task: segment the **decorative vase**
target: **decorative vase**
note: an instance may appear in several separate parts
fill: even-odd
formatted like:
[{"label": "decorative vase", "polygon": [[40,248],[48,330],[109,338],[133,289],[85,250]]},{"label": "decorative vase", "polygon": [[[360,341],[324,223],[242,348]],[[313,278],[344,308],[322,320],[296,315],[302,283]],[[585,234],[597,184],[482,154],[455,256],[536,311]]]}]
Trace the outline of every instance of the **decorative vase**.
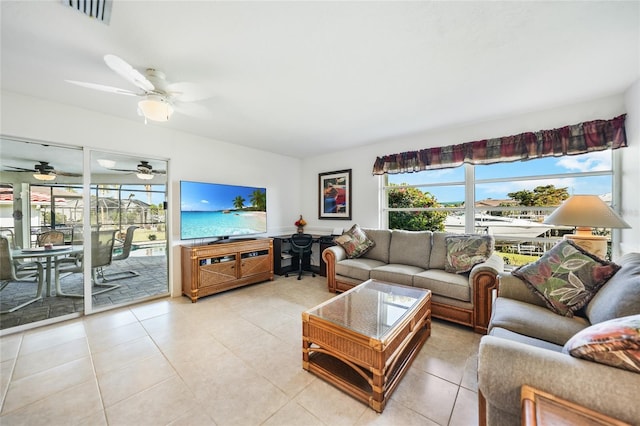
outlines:
[{"label": "decorative vase", "polygon": [[304,233],[304,227],[302,226],[298,226],[297,228],[297,232],[300,233]]}]

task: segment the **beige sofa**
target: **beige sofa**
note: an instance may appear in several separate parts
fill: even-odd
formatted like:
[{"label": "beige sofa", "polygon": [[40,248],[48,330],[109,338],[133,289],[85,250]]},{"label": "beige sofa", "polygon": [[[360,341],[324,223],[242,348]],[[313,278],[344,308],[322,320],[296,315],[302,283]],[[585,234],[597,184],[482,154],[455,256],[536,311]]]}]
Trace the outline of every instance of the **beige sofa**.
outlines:
[{"label": "beige sofa", "polygon": [[495,253],[485,262],[477,265],[468,273],[458,274],[445,271],[446,254],[445,237],[450,234],[442,232],[363,229],[369,239],[375,242],[375,246],[359,258],[349,259],[341,246],[333,246],[325,249],[322,254],[326,267],[328,288],[332,293],[345,291],[369,279],[376,279],[397,284],[425,288],[432,291],[432,316],[472,327],[476,332],[485,333],[491,314],[491,293],[497,284],[496,276],[503,268],[504,263],[501,257]]},{"label": "beige sofa", "polygon": [[596,294],[580,313],[571,318],[559,315],[546,308],[541,298],[532,293],[522,280],[508,273],[499,273],[499,287],[487,336],[482,338],[479,350],[478,365],[478,381],[481,425],[519,425],[521,420],[520,391],[524,384],[632,424],[640,424],[640,374],[635,372],[572,356],[562,351],[564,346],[572,336],[592,325],[618,318],[640,314],[640,253],[631,253],[615,262],[622,267]]}]

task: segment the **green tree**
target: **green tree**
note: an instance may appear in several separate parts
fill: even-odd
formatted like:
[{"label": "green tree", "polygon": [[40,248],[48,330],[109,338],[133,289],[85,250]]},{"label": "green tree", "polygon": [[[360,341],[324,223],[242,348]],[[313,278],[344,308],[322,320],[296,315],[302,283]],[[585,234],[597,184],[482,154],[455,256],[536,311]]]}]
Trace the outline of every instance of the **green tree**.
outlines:
[{"label": "green tree", "polygon": [[511,198],[518,201],[520,206],[558,206],[565,200],[570,197],[566,187],[564,188],[557,188],[553,185],[546,185],[544,186],[538,186],[532,190],[534,191],[524,190],[508,193],[507,195]]},{"label": "green tree", "polygon": [[242,209],[244,206],[245,201],[247,201],[241,196],[239,195],[235,197],[235,198],[233,201],[234,207],[237,209]]},{"label": "green tree", "polygon": [[[429,230],[434,231],[444,231],[444,222],[447,216],[446,212],[424,211],[391,211],[389,214],[389,229],[399,229],[415,231]],[[435,197],[428,192],[423,192],[416,188],[407,188],[390,189],[388,199],[390,208],[419,208],[438,207],[439,205]]]},{"label": "green tree", "polygon": [[266,211],[266,194],[262,191],[258,189],[256,189],[251,193],[250,197],[250,201],[253,207],[254,207],[259,211]]}]

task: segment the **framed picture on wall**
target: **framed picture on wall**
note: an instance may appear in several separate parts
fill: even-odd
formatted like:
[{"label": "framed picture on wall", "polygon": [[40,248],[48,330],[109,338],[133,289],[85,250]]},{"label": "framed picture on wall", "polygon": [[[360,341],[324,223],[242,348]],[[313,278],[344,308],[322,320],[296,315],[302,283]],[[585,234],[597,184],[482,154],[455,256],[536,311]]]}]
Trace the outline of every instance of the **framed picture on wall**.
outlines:
[{"label": "framed picture on wall", "polygon": [[351,220],[352,215],[351,208],[351,169],[338,171],[328,172],[319,174],[319,219],[336,219]]}]

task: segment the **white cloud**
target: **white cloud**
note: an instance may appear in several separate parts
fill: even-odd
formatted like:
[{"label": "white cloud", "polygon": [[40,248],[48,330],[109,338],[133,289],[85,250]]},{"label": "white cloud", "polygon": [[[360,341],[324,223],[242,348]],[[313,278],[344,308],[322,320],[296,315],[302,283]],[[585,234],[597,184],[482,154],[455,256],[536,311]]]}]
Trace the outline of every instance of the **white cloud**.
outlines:
[{"label": "white cloud", "polygon": [[199,201],[204,204],[208,204],[209,203],[208,200],[206,200],[202,199],[204,200]]},{"label": "white cloud", "polygon": [[556,166],[561,167],[573,172],[585,172],[596,171],[611,170],[611,150],[606,150],[604,151],[595,152],[576,156],[566,156],[562,157],[556,162]]}]

